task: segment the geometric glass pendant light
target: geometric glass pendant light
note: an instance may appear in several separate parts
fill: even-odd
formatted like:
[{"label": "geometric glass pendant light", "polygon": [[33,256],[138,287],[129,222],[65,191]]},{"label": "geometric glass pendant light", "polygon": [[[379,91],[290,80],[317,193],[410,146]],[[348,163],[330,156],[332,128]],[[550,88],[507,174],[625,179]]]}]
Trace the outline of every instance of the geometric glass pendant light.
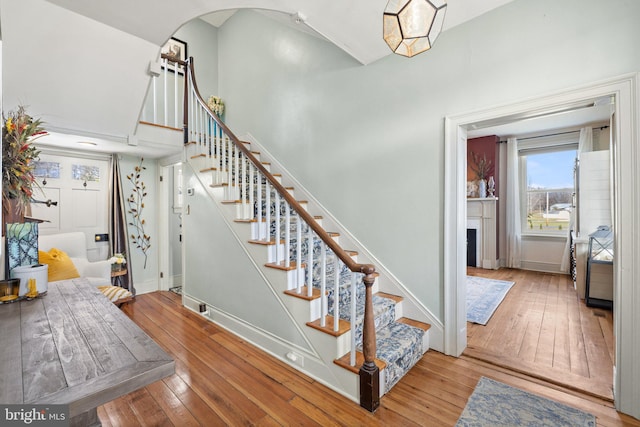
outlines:
[{"label": "geometric glass pendant light", "polygon": [[383,15],[383,36],[385,41],[394,53],[408,57],[416,55],[430,49],[441,31],[447,6],[446,0],[389,0]]}]

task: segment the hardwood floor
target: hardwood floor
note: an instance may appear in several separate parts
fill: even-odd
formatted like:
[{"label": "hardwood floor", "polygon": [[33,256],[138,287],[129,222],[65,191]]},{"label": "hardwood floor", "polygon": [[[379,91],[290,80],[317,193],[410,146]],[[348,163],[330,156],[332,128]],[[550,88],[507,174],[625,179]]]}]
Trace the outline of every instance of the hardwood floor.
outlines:
[{"label": "hardwood floor", "polygon": [[498,364],[613,401],[613,372],[614,356],[613,319],[611,310],[589,308],[578,298],[569,275],[540,273],[530,271],[509,269],[489,270],[469,268],[468,274],[501,280],[514,281],[515,283],[486,326],[468,323],[468,348],[464,351],[465,355]]},{"label": "hardwood floor", "polygon": [[179,297],[169,292],[156,292],[135,297],[134,301],[123,306],[123,310],[176,360],[176,374],[98,408],[98,413],[104,426],[167,426],[266,425],[377,426],[454,426],[479,378],[485,376],[593,413],[601,426],[640,425],[640,421],[617,413],[609,402],[468,357],[453,358],[431,350],[418,363],[382,400],[379,410],[373,415],[340,395],[181,306]]}]

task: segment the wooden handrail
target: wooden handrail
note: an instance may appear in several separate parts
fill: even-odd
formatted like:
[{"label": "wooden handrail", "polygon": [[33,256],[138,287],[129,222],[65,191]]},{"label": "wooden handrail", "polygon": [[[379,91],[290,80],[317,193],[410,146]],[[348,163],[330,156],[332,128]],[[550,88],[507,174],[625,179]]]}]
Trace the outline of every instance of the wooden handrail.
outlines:
[{"label": "wooden handrail", "polygon": [[338,244],[298,202],[255,157],[216,114],[209,108],[207,103],[200,94],[195,77],[193,56],[185,64],[185,92],[184,115],[185,143],[188,143],[188,90],[188,81],[190,77],[195,94],[201,103],[209,112],[211,117],[235,145],[268,180],[280,195],[308,225],[316,234],[351,271],[364,274],[363,282],[366,288],[365,305],[363,324],[363,350],[364,362],[360,369],[360,405],[372,412],[379,406],[379,369],[375,363],[376,351],[375,325],[374,321],[372,297],[372,289],[375,279],[375,267],[371,264],[362,264],[355,262],[351,256]]},{"label": "wooden handrail", "polygon": [[187,61],[185,61],[175,58],[174,56],[163,53],[162,55],[161,53],[161,59],[165,59],[169,62],[172,62],[185,67],[185,71],[187,67]]},{"label": "wooden handrail", "polygon": [[370,264],[360,264],[354,261],[351,257],[317,222],[312,215],[307,212],[298,202],[255,157],[239,140],[227,126],[209,108],[207,104],[201,96],[198,89],[193,70],[193,58],[190,58],[188,66],[190,69],[192,85],[194,86],[196,96],[209,111],[211,115],[218,125],[222,128],[224,132],[245,155],[271,183],[285,200],[325,243],[345,264],[352,272],[364,273],[366,275],[370,275],[375,273],[375,267]]}]

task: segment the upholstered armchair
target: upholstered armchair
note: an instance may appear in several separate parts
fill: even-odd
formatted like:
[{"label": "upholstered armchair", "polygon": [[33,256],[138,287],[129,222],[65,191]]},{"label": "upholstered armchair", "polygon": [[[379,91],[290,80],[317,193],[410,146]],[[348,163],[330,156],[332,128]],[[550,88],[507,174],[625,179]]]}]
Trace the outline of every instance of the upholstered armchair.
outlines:
[{"label": "upholstered armchair", "polygon": [[48,252],[54,248],[62,251],[66,253],[72,261],[80,276],[87,279],[93,285],[98,286],[111,285],[111,265],[109,261],[88,261],[86,239],[84,232],[69,232],[49,235],[40,235],[38,238],[38,247],[39,251]]}]

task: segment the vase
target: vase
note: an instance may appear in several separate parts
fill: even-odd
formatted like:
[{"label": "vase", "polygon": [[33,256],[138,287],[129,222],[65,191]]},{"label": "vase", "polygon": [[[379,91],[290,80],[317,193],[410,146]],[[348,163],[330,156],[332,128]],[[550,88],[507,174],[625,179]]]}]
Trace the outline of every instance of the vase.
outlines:
[{"label": "vase", "polygon": [[486,198],[487,196],[487,184],[486,180],[482,179],[481,178],[478,182],[478,197],[481,198]]}]

